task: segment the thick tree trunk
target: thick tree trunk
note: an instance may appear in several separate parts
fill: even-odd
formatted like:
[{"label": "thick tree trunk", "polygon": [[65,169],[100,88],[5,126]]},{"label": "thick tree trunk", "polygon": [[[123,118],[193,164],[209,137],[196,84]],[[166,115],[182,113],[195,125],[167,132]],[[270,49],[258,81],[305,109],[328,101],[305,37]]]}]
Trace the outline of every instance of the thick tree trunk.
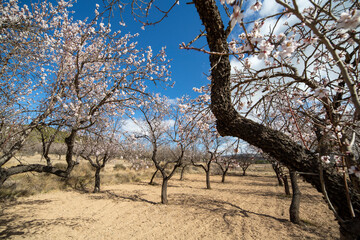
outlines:
[{"label": "thick tree trunk", "polygon": [[38,164],[31,164],[27,165],[19,165],[15,166],[5,169],[0,168],[0,187],[10,176],[22,173],[29,172],[48,173],[56,175],[63,178],[67,176],[67,173],[64,171],[54,167]]},{"label": "thick tree trunk", "polygon": [[95,183],[93,192],[95,193],[100,192],[100,174],[101,168],[99,167],[97,167],[95,173]]},{"label": "thick tree trunk", "polygon": [[155,184],[153,182],[156,175],[159,170],[157,168],[156,170],[153,174],[150,180],[149,184],[151,185]]},{"label": "thick tree trunk", "polygon": [[73,159],[74,150],[75,140],[77,134],[77,130],[73,128],[69,136],[65,138],[65,142],[67,146],[66,157],[66,161],[68,165],[66,171],[67,178],[70,174],[75,165],[75,161]]},{"label": "thick tree trunk", "polygon": [[246,176],[246,172],[247,168],[242,168],[243,172],[243,174],[241,175]]},{"label": "thick tree trunk", "polygon": [[[215,0],[193,0],[201,20],[205,27],[208,46],[210,51],[220,53],[220,54],[210,54],[211,72],[211,109],[216,118],[217,130],[223,136],[232,136],[240,138],[261,149],[286,166],[296,171],[318,173],[318,159],[316,154],[308,151],[293,141],[286,135],[242,116],[236,111],[232,104],[231,97],[231,83],[230,79],[231,67],[228,52],[228,47],[227,38],[229,33],[226,32]],[[342,177],[329,167],[324,172],[324,177],[326,184],[329,197],[342,219],[354,221],[351,217],[346,198],[344,183]],[[354,210],[358,221],[360,214],[360,193],[351,187],[350,192]],[[318,175],[304,175],[304,179],[315,186],[321,192],[321,185]],[[360,237],[360,228],[357,228],[355,234]]]},{"label": "thick tree trunk", "polygon": [[289,211],[290,215],[290,220],[292,223],[299,224],[300,222],[300,218],[299,213],[300,203],[301,193],[298,185],[297,178],[297,174],[296,172],[291,170],[290,172],[290,176],[292,189],[292,200]]},{"label": "thick tree trunk", "polygon": [[165,178],[163,177],[161,192],[161,202],[162,204],[166,204],[168,203],[167,194],[168,180],[169,179],[165,177]]}]

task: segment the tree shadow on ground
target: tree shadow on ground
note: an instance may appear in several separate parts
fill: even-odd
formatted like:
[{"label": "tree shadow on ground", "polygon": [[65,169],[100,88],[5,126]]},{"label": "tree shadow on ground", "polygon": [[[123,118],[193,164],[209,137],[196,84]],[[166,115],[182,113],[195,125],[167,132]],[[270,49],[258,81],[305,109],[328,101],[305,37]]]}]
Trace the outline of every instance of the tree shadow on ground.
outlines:
[{"label": "tree shadow on ground", "polygon": [[[0,227],[0,239],[8,239],[14,236],[20,236],[24,234],[28,234],[30,231],[33,235],[40,231],[45,231],[52,225],[58,225],[67,226],[72,228],[79,225],[79,218],[73,218],[41,219],[24,220],[24,216],[20,214],[14,213],[7,214],[6,210],[15,206],[26,207],[30,207],[37,205],[41,205],[52,202],[52,200],[30,200],[22,199],[21,201],[17,200],[6,203],[1,204]],[[81,220],[84,221],[84,219]]]},{"label": "tree shadow on ground", "polygon": [[[232,217],[239,216],[243,218],[250,218],[253,216],[257,216],[263,218],[277,221],[282,224],[286,227],[291,226],[299,228],[299,230],[318,235],[319,237],[325,239],[329,237],[317,230],[322,227],[316,224],[302,221],[301,224],[295,224],[291,223],[288,219],[276,217],[271,215],[244,209],[233,203],[226,201],[214,199],[204,196],[193,194],[173,194],[171,198],[171,204],[184,206],[188,207],[192,207],[196,209],[201,209],[217,215],[221,215],[224,222],[227,228],[232,228],[234,224]],[[300,237],[294,235],[294,237]]]},{"label": "tree shadow on ground", "polygon": [[0,239],[8,239],[13,236],[16,236],[23,235],[25,232],[17,226],[11,226],[11,223],[16,222],[18,218],[18,216],[13,216],[9,217],[2,215],[0,218]]},{"label": "tree shadow on ground", "polygon": [[142,197],[141,198],[141,194],[130,194],[132,195],[126,194],[128,195],[122,194],[120,195],[113,192],[109,190],[107,190],[99,193],[103,195],[90,196],[90,198],[95,199],[102,199],[106,198],[116,200],[122,199],[124,200],[128,200],[136,202],[145,202],[151,204],[158,204],[158,203],[148,200]]},{"label": "tree shadow on ground", "polygon": [[22,221],[20,216],[17,216],[4,221],[0,220],[1,226],[4,222],[6,225],[4,230],[0,231],[0,239],[7,239],[13,236],[19,236],[25,234],[35,234],[46,231],[51,228],[55,225],[64,226],[68,227],[72,229],[75,227],[79,226],[85,221],[94,221],[90,219],[78,218],[68,218],[46,219],[35,219],[26,221]]},{"label": "tree shadow on ground", "polygon": [[224,219],[225,223],[230,224],[225,218],[227,216],[232,216],[237,215],[243,217],[250,217],[251,214],[276,220],[280,222],[288,222],[288,219],[279,218],[269,215],[246,210],[232,203],[225,201],[208,198],[204,196],[200,196],[195,194],[172,194],[172,199],[171,203],[175,205],[180,205],[194,207],[194,208],[206,210],[213,213],[218,213],[222,215]]}]

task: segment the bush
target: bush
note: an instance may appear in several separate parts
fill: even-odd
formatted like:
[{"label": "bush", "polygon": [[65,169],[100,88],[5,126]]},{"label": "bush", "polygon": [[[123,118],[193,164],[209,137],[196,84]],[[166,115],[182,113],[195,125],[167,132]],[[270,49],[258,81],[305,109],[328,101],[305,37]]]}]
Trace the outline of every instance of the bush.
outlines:
[{"label": "bush", "polygon": [[141,180],[141,179],[137,174],[130,172],[126,172],[128,173],[117,173],[115,174],[115,178],[117,183],[121,183],[136,182],[140,182]]},{"label": "bush", "polygon": [[112,168],[115,170],[126,170],[127,168],[122,164],[114,164],[116,165]]},{"label": "bush", "polygon": [[61,170],[65,171],[67,167],[67,163],[56,163],[53,165],[56,169],[57,168]]}]

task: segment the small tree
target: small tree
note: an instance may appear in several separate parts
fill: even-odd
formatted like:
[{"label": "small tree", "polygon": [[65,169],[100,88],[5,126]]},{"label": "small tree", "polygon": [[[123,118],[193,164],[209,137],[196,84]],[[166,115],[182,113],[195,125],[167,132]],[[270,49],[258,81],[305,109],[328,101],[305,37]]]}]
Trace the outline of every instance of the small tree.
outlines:
[{"label": "small tree", "polygon": [[165,204],[168,203],[167,192],[168,182],[174,174],[177,168],[181,166],[184,156],[186,150],[192,141],[192,136],[190,133],[193,129],[192,125],[188,122],[186,117],[180,107],[184,99],[178,99],[178,104],[172,106],[166,97],[162,97],[158,94],[157,94],[147,101],[143,101],[143,104],[139,108],[143,118],[141,120],[135,119],[134,120],[141,130],[136,137],[146,139],[151,145],[152,151],[151,158],[157,170],[156,171],[153,176],[154,177],[158,170],[162,176],[161,203]]},{"label": "small tree", "polygon": [[242,175],[244,176],[246,175],[246,171],[249,167],[250,165],[254,164],[255,160],[255,158],[252,154],[248,154],[242,153],[244,154],[238,154],[240,155],[236,156],[236,160],[238,164],[238,166],[242,169],[243,173]]},{"label": "small tree", "polygon": [[80,137],[79,155],[84,159],[88,161],[95,170],[94,193],[100,192],[101,180],[100,173],[102,169],[106,166],[106,163],[113,159],[118,154],[119,150],[118,142],[119,136],[116,130],[117,128],[117,124],[107,122],[102,122],[102,126],[94,126],[79,137]]}]

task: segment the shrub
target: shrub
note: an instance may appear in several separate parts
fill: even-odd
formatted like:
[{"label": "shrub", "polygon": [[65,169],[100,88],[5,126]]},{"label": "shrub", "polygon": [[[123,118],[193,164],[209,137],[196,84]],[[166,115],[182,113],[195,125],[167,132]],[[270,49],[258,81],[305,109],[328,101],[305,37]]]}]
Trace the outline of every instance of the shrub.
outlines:
[{"label": "shrub", "polygon": [[127,168],[122,164],[114,164],[116,165],[112,168],[115,170],[126,170]]}]

